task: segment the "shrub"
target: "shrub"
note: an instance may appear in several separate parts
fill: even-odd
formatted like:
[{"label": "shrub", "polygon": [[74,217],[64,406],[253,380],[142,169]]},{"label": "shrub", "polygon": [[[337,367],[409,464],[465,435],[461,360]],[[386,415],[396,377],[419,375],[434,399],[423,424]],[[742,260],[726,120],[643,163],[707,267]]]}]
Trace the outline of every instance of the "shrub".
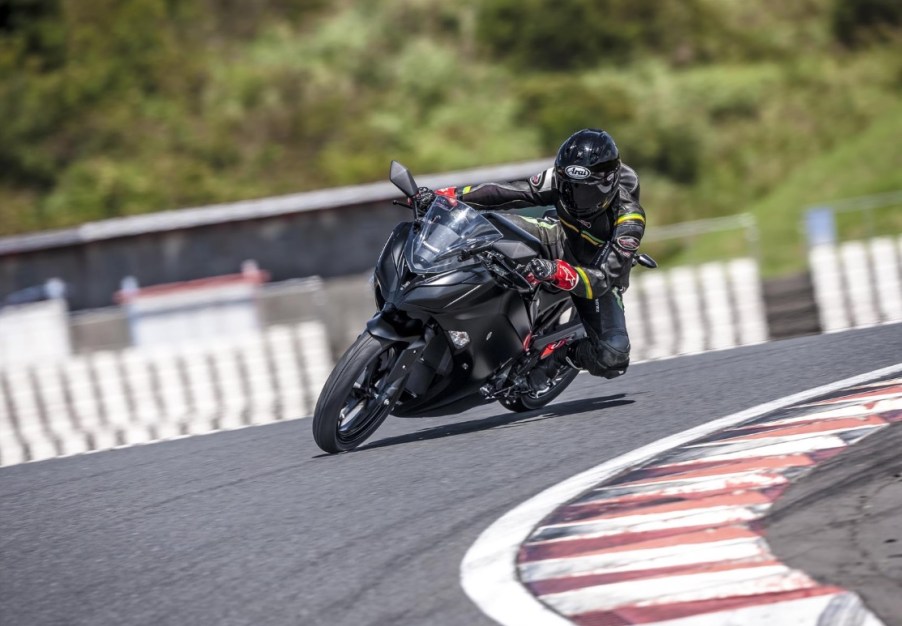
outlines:
[{"label": "shrub", "polygon": [[899,36],[898,30],[902,25],[902,3],[898,0],[834,0],[834,4],[832,17],[833,29],[838,40],[847,46],[854,47],[876,40],[889,40],[894,35]]}]

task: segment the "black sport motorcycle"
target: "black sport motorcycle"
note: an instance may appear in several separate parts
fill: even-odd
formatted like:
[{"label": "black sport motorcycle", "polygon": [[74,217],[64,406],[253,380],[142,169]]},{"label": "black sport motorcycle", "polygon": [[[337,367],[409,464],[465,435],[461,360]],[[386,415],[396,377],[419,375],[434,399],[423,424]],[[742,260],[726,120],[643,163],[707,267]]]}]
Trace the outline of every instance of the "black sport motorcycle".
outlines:
[{"label": "black sport motorcycle", "polygon": [[[531,285],[524,273],[524,265],[541,254],[541,242],[502,213],[478,212],[459,200],[437,196],[424,216],[396,226],[382,252],[374,272],[375,299],[379,310],[363,332],[339,360],[325,384],[315,408],[312,428],[316,444],[328,454],[353,450],[369,437],[390,413],[399,417],[433,416],[457,413],[495,400],[514,412],[541,408],[560,395],[579,373],[565,364],[550,368],[546,359],[555,351],[586,335],[573,307],[569,293],[548,285]],[[408,169],[393,160],[389,178],[411,201],[419,189]],[[646,255],[638,262],[653,264]]]}]

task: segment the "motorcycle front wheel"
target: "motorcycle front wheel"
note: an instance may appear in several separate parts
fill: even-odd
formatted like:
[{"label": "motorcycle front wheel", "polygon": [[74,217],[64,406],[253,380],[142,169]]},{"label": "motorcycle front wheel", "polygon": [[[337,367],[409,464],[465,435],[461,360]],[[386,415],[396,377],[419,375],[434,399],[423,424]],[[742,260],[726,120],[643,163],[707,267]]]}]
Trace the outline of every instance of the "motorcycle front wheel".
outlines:
[{"label": "motorcycle front wheel", "polygon": [[321,449],[328,453],[346,452],[357,447],[375,431],[389,414],[392,407],[377,399],[385,387],[386,378],[396,361],[400,352],[396,345],[387,345],[364,332],[339,360],[326,382],[315,407],[312,427],[314,440]]}]

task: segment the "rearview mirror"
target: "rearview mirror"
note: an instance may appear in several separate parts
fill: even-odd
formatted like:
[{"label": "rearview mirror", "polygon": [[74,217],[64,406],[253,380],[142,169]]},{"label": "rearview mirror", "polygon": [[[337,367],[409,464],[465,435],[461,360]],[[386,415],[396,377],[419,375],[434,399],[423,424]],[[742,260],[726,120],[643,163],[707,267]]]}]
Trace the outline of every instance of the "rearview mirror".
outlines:
[{"label": "rearview mirror", "polygon": [[390,181],[404,193],[407,197],[411,198],[416,195],[418,187],[413,177],[407,168],[393,159],[391,163],[390,174]]}]

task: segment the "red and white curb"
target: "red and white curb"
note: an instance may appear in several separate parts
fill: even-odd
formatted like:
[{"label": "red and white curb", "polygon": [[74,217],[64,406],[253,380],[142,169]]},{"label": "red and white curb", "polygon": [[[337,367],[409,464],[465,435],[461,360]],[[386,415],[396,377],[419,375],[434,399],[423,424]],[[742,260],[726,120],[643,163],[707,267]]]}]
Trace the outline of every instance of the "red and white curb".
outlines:
[{"label": "red and white curb", "polygon": [[882,623],[866,609],[856,594],[818,582],[776,560],[759,529],[759,521],[789,484],[820,462],[902,418],[902,363],[755,407],[659,441],[591,469],[545,491],[506,514],[481,535],[461,564],[461,585],[482,611],[501,624],[616,626],[642,623],[672,626],[751,625],[770,620],[782,624],[847,624],[878,626]]}]

